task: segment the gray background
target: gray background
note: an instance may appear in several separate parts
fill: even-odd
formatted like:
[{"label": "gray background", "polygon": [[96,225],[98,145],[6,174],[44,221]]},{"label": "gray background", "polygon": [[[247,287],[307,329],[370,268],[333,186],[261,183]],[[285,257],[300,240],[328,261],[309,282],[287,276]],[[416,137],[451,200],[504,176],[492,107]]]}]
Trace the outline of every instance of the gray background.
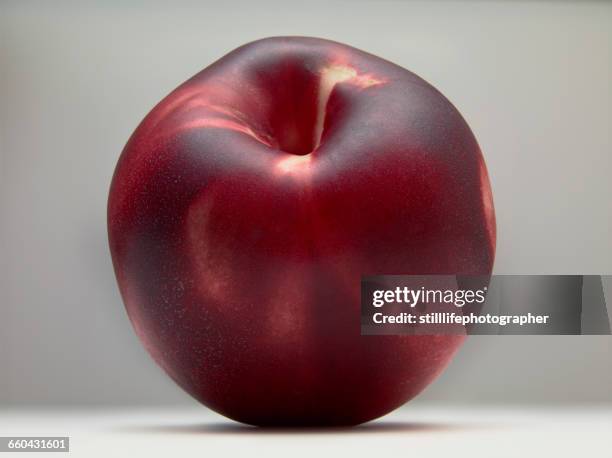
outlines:
[{"label": "gray background", "polygon": [[[9,2],[0,3],[0,250],[0,404],[183,404],[192,402],[152,363],[132,331],[116,288],[106,242],[105,219],[106,196],[116,159],[132,130],[153,105],[178,84],[236,46],[261,37],[286,34],[320,36],[348,43],[410,68],[439,88],[463,112],[484,150],[493,185],[499,232],[496,272],[509,274],[554,273],[612,274],[611,138],[612,114],[612,5],[607,3],[567,2],[314,2],[225,2],[164,5],[138,2],[95,4]],[[610,337],[573,336],[567,337],[478,336],[470,338],[444,375],[420,397],[420,401],[513,403],[612,402],[612,341]]]}]

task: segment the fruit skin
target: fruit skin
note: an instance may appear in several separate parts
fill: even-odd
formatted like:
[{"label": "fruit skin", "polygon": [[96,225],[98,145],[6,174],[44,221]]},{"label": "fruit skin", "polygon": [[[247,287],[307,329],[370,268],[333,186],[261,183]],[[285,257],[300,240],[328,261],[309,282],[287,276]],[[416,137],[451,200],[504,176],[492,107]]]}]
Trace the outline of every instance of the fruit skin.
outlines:
[{"label": "fruit skin", "polygon": [[157,363],[187,392],[215,411],[241,422],[257,425],[353,425],[382,416],[414,397],[442,371],[465,336],[360,336],[360,276],[384,274],[490,274],[495,250],[495,220],[489,181],[479,146],[463,118],[448,100],[420,77],[383,59],[342,44],[317,38],[277,37],[249,43],[223,57],[173,91],[148,114],[127,143],[115,171],[108,203],[109,241],[118,284],[135,331]]}]

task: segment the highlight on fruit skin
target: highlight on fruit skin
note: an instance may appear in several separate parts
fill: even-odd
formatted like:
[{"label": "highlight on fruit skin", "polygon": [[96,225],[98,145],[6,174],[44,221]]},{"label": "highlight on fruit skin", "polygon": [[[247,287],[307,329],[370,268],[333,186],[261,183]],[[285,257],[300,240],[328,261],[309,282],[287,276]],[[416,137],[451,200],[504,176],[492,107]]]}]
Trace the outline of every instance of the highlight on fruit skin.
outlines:
[{"label": "highlight on fruit skin", "polygon": [[274,37],[250,43],[230,52],[175,89],[148,114],[133,133],[119,159],[110,190],[108,206],[109,242],[116,276],[126,309],[135,331],[152,357],[178,385],[211,409],[237,421],[257,425],[354,425],[383,416],[419,394],[445,367],[464,340],[462,335],[360,336],[360,277],[379,274],[443,274],[490,275],[495,255],[495,215],[486,165],[475,138],[459,111],[437,90],[413,73],[390,62],[346,45],[312,37]]}]

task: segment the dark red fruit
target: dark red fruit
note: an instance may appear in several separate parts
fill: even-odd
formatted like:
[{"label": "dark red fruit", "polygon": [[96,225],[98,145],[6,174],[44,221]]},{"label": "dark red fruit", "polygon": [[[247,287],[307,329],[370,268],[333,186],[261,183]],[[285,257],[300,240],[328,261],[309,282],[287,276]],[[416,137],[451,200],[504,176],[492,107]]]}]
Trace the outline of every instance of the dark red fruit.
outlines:
[{"label": "dark red fruit", "polygon": [[351,425],[382,416],[414,397],[440,373],[465,337],[461,336],[360,336],[360,277],[365,274],[490,274],[495,248],[495,220],[487,173],[477,142],[462,116],[445,97],[418,76],[389,62],[346,45],[320,39],[287,37],[260,40],[231,52],[176,89],[152,110],[133,134],[119,160],[110,192],[108,214],[110,245],[119,286],[133,327],[151,355],[181,387],[213,410],[241,422],[260,425]]}]

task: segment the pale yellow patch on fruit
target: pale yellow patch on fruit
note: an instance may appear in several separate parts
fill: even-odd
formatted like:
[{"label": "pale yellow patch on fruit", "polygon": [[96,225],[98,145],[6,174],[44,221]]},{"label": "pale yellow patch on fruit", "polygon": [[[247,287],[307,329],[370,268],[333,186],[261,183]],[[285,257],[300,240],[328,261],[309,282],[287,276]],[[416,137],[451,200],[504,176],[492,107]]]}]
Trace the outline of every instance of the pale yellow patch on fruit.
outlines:
[{"label": "pale yellow patch on fruit", "polygon": [[359,74],[356,69],[348,65],[339,65],[335,64],[323,69],[320,74],[316,123],[314,133],[314,144],[316,149],[320,144],[324,126],[328,101],[335,86],[340,83],[348,83],[363,89],[384,83],[385,81],[370,74]]},{"label": "pale yellow patch on fruit", "polygon": [[293,174],[302,173],[309,170],[312,160],[312,156],[309,154],[305,155],[289,155],[286,157],[284,157],[277,162],[276,167],[277,171],[283,174]]}]

